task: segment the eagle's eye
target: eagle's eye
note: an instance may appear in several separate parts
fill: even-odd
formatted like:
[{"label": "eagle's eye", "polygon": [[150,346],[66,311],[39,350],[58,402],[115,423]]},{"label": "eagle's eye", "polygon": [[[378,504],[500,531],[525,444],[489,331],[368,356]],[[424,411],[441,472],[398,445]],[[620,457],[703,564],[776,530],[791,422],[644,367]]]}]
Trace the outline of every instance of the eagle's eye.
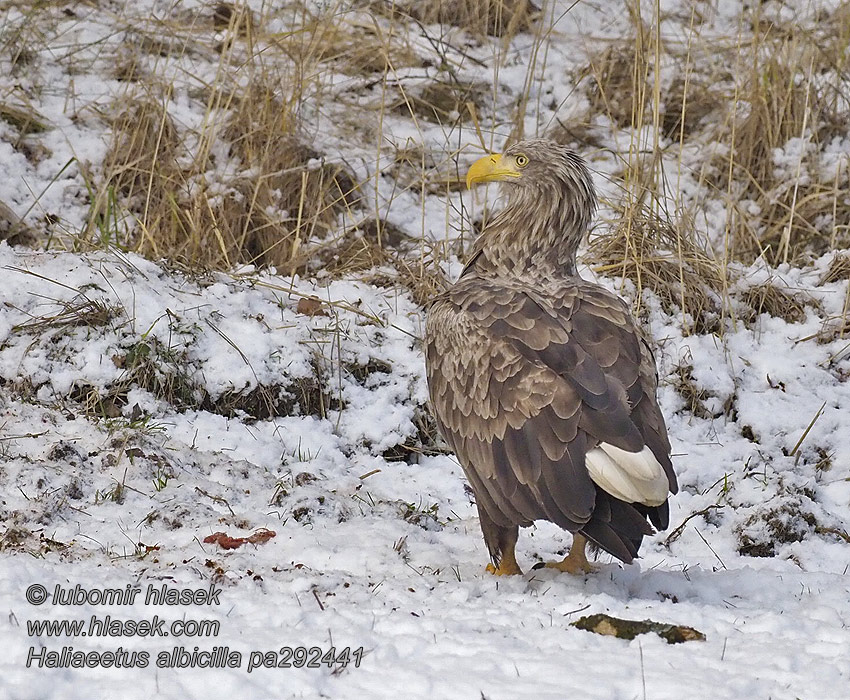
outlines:
[{"label": "eagle's eye", "polygon": [[516,156],[515,161],[517,167],[522,168],[526,166],[529,162],[529,158],[524,154],[520,154]]}]

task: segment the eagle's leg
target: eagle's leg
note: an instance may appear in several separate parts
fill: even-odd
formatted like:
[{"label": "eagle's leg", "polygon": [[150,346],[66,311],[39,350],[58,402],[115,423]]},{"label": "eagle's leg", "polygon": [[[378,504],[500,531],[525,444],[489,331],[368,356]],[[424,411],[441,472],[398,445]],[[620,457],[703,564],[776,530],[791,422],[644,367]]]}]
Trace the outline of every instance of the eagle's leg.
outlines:
[{"label": "eagle's leg", "polygon": [[483,510],[479,507],[479,518],[484,538],[493,562],[487,565],[486,570],[496,575],[521,575],[522,573],[515,556],[515,548],[518,537],[518,526],[502,527],[493,522]]},{"label": "eagle's leg", "polygon": [[587,559],[585,551],[587,540],[582,534],[575,533],[573,537],[573,543],[569,552],[568,556],[559,562],[547,562],[544,567],[557,569],[561,571],[573,574],[590,573],[596,569]]}]

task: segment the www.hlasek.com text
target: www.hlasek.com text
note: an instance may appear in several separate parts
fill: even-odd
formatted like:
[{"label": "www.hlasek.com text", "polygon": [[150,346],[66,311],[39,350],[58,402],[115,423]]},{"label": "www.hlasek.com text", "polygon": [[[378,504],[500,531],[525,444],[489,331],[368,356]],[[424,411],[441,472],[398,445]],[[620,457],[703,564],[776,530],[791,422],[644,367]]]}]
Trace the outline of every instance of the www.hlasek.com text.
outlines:
[{"label": "www.hlasek.com text", "polygon": [[148,619],[127,619],[117,618],[110,615],[102,616],[93,615],[87,620],[32,619],[27,621],[27,632],[30,637],[106,637],[198,637],[219,636],[220,624],[219,620],[200,619],[180,619],[169,621],[156,615]]}]

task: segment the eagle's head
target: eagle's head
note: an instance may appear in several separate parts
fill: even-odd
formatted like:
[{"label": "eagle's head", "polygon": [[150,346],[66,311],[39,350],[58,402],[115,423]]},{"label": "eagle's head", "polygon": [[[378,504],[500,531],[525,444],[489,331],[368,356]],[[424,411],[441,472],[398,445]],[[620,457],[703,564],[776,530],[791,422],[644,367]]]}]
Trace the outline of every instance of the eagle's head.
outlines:
[{"label": "eagle's head", "polygon": [[591,221],[597,206],[597,197],[590,172],[583,158],[570,149],[552,141],[541,139],[530,139],[515,143],[502,153],[483,157],[472,164],[466,176],[467,187],[482,182],[500,182],[507,197],[506,206],[497,218],[492,219],[481,235],[504,240],[505,249],[519,247],[511,253],[518,262],[523,258],[539,260],[541,256],[557,260],[558,265],[574,271],[576,250]]},{"label": "eagle's head", "polygon": [[503,182],[509,198],[522,194],[535,196],[540,195],[559,196],[579,200],[595,209],[596,197],[591,175],[583,158],[569,148],[545,139],[530,139],[515,143],[502,153],[486,156],[478,160],[470,167],[466,177],[467,187],[480,182]]}]

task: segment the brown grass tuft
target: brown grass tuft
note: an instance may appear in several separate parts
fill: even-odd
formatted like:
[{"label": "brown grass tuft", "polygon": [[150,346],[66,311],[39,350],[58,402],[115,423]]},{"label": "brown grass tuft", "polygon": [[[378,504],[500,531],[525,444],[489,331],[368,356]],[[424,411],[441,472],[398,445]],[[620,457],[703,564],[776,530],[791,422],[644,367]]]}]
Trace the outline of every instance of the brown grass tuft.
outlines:
[{"label": "brown grass tuft", "polygon": [[821,285],[842,280],[850,279],[850,255],[840,252],[835,254],[830,262],[829,267],[820,280]]},{"label": "brown grass tuft", "polygon": [[[644,191],[655,193],[672,182],[661,170],[661,148],[669,162],[669,150],[664,140],[679,142],[692,154],[694,146],[709,146],[717,154],[703,161],[700,183],[703,201],[725,199],[728,213],[723,264],[736,260],[749,264],[762,256],[770,264],[807,261],[830,250],[850,245],[850,230],[844,224],[850,217],[850,167],[846,161],[837,164],[822,160],[825,146],[845,131],[848,116],[845,83],[847,72],[846,38],[850,36],[850,10],[826,11],[815,25],[799,26],[766,19],[756,6],[738,35],[709,44],[700,36],[700,12],[695,8],[686,42],[662,41],[656,27],[661,17],[647,15],[638,3],[627,3],[632,27],[632,38],[614,41],[602,49],[576,77],[583,81],[590,105],[585,122],[603,113],[628,141],[628,156],[620,149],[631,170],[642,170],[641,160],[653,160],[654,176],[632,195],[644,202]],[[689,210],[692,217],[700,219],[702,202],[682,204],[678,193],[672,193],[678,205]],[[563,140],[589,141],[593,133],[570,134],[566,128]],[[693,166],[681,160],[682,173]]]},{"label": "brown grass tuft", "polygon": [[642,114],[647,104],[648,94],[646,86],[646,62],[642,49],[642,43],[635,38],[614,43],[608,46],[592,59],[589,64],[578,73],[577,80],[587,79],[587,94],[590,105],[590,114],[605,114],[617,128],[629,128],[639,122],[638,114]]},{"label": "brown grass tuft", "polygon": [[526,32],[532,29],[541,12],[539,7],[529,0],[435,0],[424,2],[417,0],[378,0],[371,3],[375,10],[390,16],[397,14],[408,16],[424,24],[434,24],[438,23],[460,27],[479,37],[492,36],[509,39],[519,32]]},{"label": "brown grass tuft", "polygon": [[31,106],[23,103],[17,104],[3,100],[0,104],[0,119],[7,122],[16,128],[22,137],[31,134],[44,132],[49,128],[49,124],[46,118]]},{"label": "brown grass tuft", "polygon": [[444,275],[440,270],[434,248],[427,256],[414,261],[396,254],[393,263],[399,284],[405,289],[409,291],[414,301],[418,304],[424,306],[431,302],[436,295],[446,291],[449,285]]},{"label": "brown grass tuft", "polygon": [[318,16],[312,16],[308,19],[310,31],[299,45],[297,54],[292,57],[298,59],[308,55],[315,62],[332,63],[340,71],[349,75],[368,75],[414,67],[423,67],[427,62],[417,54],[408,41],[408,35],[397,27],[384,28],[373,20],[349,15],[336,21],[329,21]]},{"label": "brown grass tuft", "polygon": [[674,387],[684,400],[687,410],[696,417],[706,419],[711,419],[715,416],[706,408],[705,401],[710,398],[710,394],[705,390],[697,386],[692,374],[694,367],[691,363],[682,362],[674,368],[670,378]]},{"label": "brown grass tuft", "polygon": [[690,74],[683,77],[677,77],[661,97],[663,104],[660,127],[663,136],[674,141],[685,140],[694,133],[700,130],[707,116],[717,109],[720,96],[709,85]]},{"label": "brown grass tuft", "polygon": [[734,142],[734,166],[744,177],[745,190],[739,194],[758,194],[765,184],[775,181],[772,154],[773,150],[783,146],[792,138],[801,136],[804,132],[804,126],[809,120],[813,97],[805,84],[797,80],[799,74],[781,57],[774,54],[765,59],[757,52],[755,61],[743,87],[742,105],[748,112],[737,127]]},{"label": "brown grass tuft", "polygon": [[[283,265],[292,261],[304,241],[315,236],[324,237],[335,226],[337,214],[358,204],[355,180],[342,166],[321,163],[321,154],[305,144],[298,136],[294,105],[286,104],[278,97],[280,87],[273,85],[253,86],[237,99],[222,134],[231,145],[230,151],[247,174],[242,183],[241,220],[235,228],[240,244],[252,252],[252,259],[275,265]],[[282,216],[276,220],[268,213],[282,211]]]},{"label": "brown grass tuft", "polygon": [[597,272],[619,275],[632,281],[637,289],[635,304],[640,306],[640,291],[645,288],[652,290],[668,313],[677,308],[689,315],[691,320],[685,323],[686,331],[698,333],[715,332],[719,330],[720,296],[724,287],[721,270],[707,249],[698,244],[692,230],[683,223],[675,225],[652,212],[636,207],[622,213],[622,218],[610,231],[594,237],[590,240],[589,255]]},{"label": "brown grass tuft", "polygon": [[95,327],[108,324],[118,316],[119,308],[108,305],[102,301],[89,299],[82,294],[71,300],[56,300],[56,304],[61,309],[53,314],[42,316],[33,316],[30,320],[12,327],[12,331],[42,335],[52,329],[83,327]]},{"label": "brown grass tuft", "polygon": [[103,243],[129,244],[129,240],[119,238],[120,231],[117,225],[116,197],[121,196],[131,209],[139,213],[139,221],[146,230],[156,232],[159,222],[150,220],[152,216],[172,218],[170,210],[176,194],[183,184],[183,177],[176,160],[180,153],[180,140],[176,128],[163,103],[152,98],[136,98],[128,101],[112,123],[113,136],[111,146],[104,160],[105,183],[98,191],[92,204],[86,234],[91,237],[96,232]]},{"label": "brown grass tuft", "polygon": [[402,94],[389,106],[392,111],[405,116],[411,115],[436,124],[454,124],[467,122],[473,119],[476,113],[481,113],[486,107],[488,98],[492,98],[492,88],[484,83],[474,83],[459,81],[448,82],[434,81],[428,83],[418,91],[411,90]]},{"label": "brown grass tuft", "polygon": [[8,205],[0,200],[0,241],[4,240],[13,245],[19,244],[30,245],[36,241],[35,233],[26,225]]},{"label": "brown grass tuft", "polygon": [[[772,40],[771,27],[763,27],[764,34],[755,34],[747,63],[751,68],[743,73],[730,104],[733,113],[714,135],[730,147],[717,170],[716,188],[725,192],[734,211],[729,228],[732,256],[747,263],[765,255],[773,263],[786,262],[810,255],[819,255],[846,239],[846,234],[839,237],[836,227],[842,217],[850,214],[847,192],[850,182],[846,169],[833,181],[820,181],[818,155],[822,146],[836,135],[845,119],[836,111],[837,100],[829,83],[818,78],[815,68],[822,67],[824,55],[808,35],[786,37],[779,41]],[[777,157],[784,149],[786,153],[781,161]]]},{"label": "brown grass tuft", "polygon": [[[693,57],[688,54],[669,53],[666,45],[656,45],[657,37],[652,34],[650,25],[640,21],[639,16],[632,12],[634,35],[629,39],[617,40],[598,52],[575,76],[577,82],[583,81],[590,106],[588,120],[602,113],[619,129],[640,129],[653,118],[652,128],[665,138],[677,141],[699,131],[708,115],[717,109],[723,97],[715,86],[713,76],[696,74],[691,63]],[[656,63],[677,60],[675,76],[669,84],[664,83],[656,68]]]},{"label": "brown grass tuft", "polygon": [[[193,133],[180,133],[165,108],[165,100],[137,97],[113,122],[113,141],[104,163],[105,178],[92,206],[88,234],[134,247],[152,258],[169,258],[191,266],[227,268],[239,263],[257,263],[280,266],[296,265],[301,245],[311,238],[324,236],[335,226],[337,214],[357,203],[355,179],[340,166],[322,163],[320,154],[305,144],[299,136],[294,107],[279,98],[280,87],[260,84],[234,95],[212,94],[210,100],[225,112],[218,135],[230,146],[225,154]],[[123,204],[132,212],[138,226],[121,225],[116,209]],[[235,172],[222,178],[214,170],[224,154]]]},{"label": "brown grass tuft", "polygon": [[[294,379],[282,376],[281,383],[268,385],[259,384],[249,390],[231,390],[213,398],[206,389],[202,376],[191,362],[184,349],[171,348],[153,338],[136,342],[122,354],[113,356],[112,361],[124,370],[119,380],[102,390],[90,385],[75,385],[67,397],[78,403],[88,415],[111,419],[119,418],[128,403],[128,392],[135,387],[143,388],[178,411],[201,410],[230,417],[244,413],[254,419],[263,420],[276,416],[299,415],[314,415],[325,418],[328,410],[341,408],[341,404],[329,387],[329,371],[323,368],[317,356],[313,361],[313,375]],[[140,410],[134,409],[131,421],[135,422],[142,418]]]},{"label": "brown grass tuft", "polygon": [[339,238],[317,248],[313,263],[318,263],[324,271],[340,277],[370,269],[390,263],[391,257],[391,249],[397,250],[409,243],[410,239],[401,229],[387,222],[368,219],[347,231]]},{"label": "brown grass tuft", "polygon": [[769,280],[761,284],[750,286],[742,296],[742,300],[747,310],[741,317],[744,322],[753,323],[761,314],[765,313],[773,317],[781,318],[789,323],[803,322],[807,308],[820,308],[819,302],[802,291],[793,291],[781,288]]},{"label": "brown grass tuft", "polygon": [[456,162],[452,157],[418,145],[408,145],[394,148],[394,161],[383,172],[389,174],[402,189],[420,193],[435,194],[444,196],[449,192],[465,189],[465,184]]},{"label": "brown grass tuft", "polygon": [[800,542],[808,538],[816,529],[818,525],[816,517],[811,511],[811,500],[807,493],[784,498],[779,506],[755,513],[734,528],[738,541],[738,553],[744,556],[755,557],[775,557],[779,547],[784,544]]},{"label": "brown grass tuft", "polygon": [[685,409],[696,417],[710,420],[734,414],[736,398],[734,393],[725,397],[721,396],[711,389],[707,389],[698,385],[693,375],[694,367],[692,357],[688,353],[676,366],[666,380],[678,392],[685,402]]},{"label": "brown grass tuft", "polygon": [[427,254],[423,251],[417,260],[412,254],[421,241],[415,241],[397,227],[387,222],[370,219],[347,231],[339,238],[316,247],[312,255],[310,266],[316,266],[336,277],[357,277],[369,283],[390,288],[399,286],[409,292],[416,303],[423,305],[448,287],[448,282],[440,270],[438,262],[441,258],[437,249],[432,247]]}]

